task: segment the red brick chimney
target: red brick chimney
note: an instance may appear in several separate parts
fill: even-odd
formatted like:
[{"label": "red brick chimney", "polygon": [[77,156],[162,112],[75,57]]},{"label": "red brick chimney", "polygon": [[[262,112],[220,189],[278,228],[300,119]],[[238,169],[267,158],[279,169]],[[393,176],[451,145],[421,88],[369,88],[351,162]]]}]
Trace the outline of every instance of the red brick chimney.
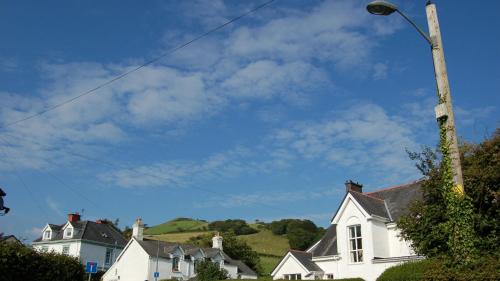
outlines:
[{"label": "red brick chimney", "polygon": [[81,216],[80,215],[79,213],[70,213],[72,214],[68,214],[68,221],[71,222],[75,222],[80,221]]},{"label": "red brick chimney", "polygon": [[363,185],[360,184],[356,182],[356,183],[351,180],[345,182],[346,190],[346,192],[352,191],[362,193],[362,189]]}]

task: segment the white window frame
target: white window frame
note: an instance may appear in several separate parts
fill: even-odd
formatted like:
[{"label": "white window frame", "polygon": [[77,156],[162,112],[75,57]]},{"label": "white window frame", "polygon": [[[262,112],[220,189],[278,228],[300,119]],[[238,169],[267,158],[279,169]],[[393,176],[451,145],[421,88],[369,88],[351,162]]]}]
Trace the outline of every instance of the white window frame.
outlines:
[{"label": "white window frame", "polygon": [[43,236],[43,240],[50,240],[52,235],[52,231],[49,229],[48,229],[44,231]]},{"label": "white window frame", "polygon": [[326,279],[329,280],[333,280],[334,278],[334,274],[333,273],[330,273],[326,274]]},{"label": "white window frame", "polygon": [[[114,252],[112,248],[106,248],[105,259],[105,265],[111,265],[113,261],[113,252]],[[108,255],[109,253],[109,257]]]},{"label": "white window frame", "polygon": [[[74,229],[71,227],[67,227],[64,231],[64,238],[68,239],[73,237]],[[69,235],[67,234],[68,230],[71,231]]]},{"label": "white window frame", "polygon": [[172,272],[180,272],[180,258],[176,256],[174,256],[172,260]]},{"label": "white window frame", "polygon": [[[63,245],[62,248],[62,254],[69,255],[70,247],[70,245]],[[65,252],[65,249],[67,249],[67,252]]]},{"label": "white window frame", "polygon": [[[348,246],[349,252],[349,260],[351,264],[363,263],[363,251],[362,232],[360,223],[355,225],[351,225],[347,227]],[[352,235],[353,233],[354,231],[354,236]]]}]

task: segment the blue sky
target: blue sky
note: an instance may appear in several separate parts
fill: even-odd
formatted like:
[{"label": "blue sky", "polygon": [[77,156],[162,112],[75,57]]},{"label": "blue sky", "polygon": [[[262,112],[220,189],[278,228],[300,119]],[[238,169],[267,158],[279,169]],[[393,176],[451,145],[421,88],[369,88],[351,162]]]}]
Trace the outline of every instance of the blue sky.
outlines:
[{"label": "blue sky", "polygon": [[[323,226],[327,225],[345,191],[343,183],[349,179],[361,182],[367,191],[417,180],[420,176],[404,149],[417,151],[423,146],[437,146],[437,131],[433,110],[436,100],[431,54],[426,42],[399,16],[379,17],[369,15],[365,10],[366,1],[279,1],[209,36],[90,95],[38,117],[0,130],[0,186],[7,192],[6,203],[13,210],[8,216],[0,217],[0,231],[32,240],[47,222],[62,223],[67,213],[84,209],[84,219],[119,218],[122,228],[141,216],[150,226],[180,216],[211,220],[234,218],[269,220],[292,217],[310,219]],[[262,1],[17,1],[0,3],[0,124],[9,124],[86,91],[171,49],[259,5]],[[500,57],[499,17],[495,13],[500,7],[499,1],[481,1],[481,9],[459,4],[455,1],[436,1],[441,25],[459,136],[468,141],[479,142],[499,127]],[[398,5],[426,30],[425,1],[395,1]]]}]

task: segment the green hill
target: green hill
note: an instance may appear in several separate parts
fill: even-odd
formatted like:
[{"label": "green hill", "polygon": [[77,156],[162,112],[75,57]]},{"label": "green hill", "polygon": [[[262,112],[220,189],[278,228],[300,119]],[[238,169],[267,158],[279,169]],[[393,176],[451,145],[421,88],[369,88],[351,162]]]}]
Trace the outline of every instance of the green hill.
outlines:
[{"label": "green hill", "polygon": [[[270,274],[271,272],[289,248],[288,240],[285,235],[274,235],[270,230],[262,229],[257,233],[246,235],[241,235],[237,237],[247,242],[252,248],[255,251],[259,254],[262,266],[266,275]],[[195,237],[203,234],[216,233],[212,231],[205,231],[179,232],[171,231],[173,232],[156,235],[146,235],[147,238],[165,241],[184,243],[188,241],[191,237]]]},{"label": "green hill", "polygon": [[207,229],[208,222],[204,221],[187,218],[177,218],[158,225],[153,226],[148,228],[144,230],[144,235],[155,235],[171,233],[194,232],[206,231]]}]

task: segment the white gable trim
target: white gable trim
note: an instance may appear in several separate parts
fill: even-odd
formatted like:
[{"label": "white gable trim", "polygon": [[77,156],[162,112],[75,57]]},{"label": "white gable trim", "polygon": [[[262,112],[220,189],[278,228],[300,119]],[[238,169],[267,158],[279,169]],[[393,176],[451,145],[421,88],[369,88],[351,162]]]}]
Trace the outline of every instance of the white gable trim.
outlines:
[{"label": "white gable trim", "polygon": [[339,209],[332,220],[331,224],[338,224],[338,223],[344,212],[349,203],[352,202],[357,209],[363,214],[365,218],[369,219],[373,219],[372,218],[366,211],[355,199],[350,193],[348,193],[342,203]]},{"label": "white gable trim", "polygon": [[276,267],[271,274],[271,276],[274,276],[281,267],[285,264],[287,260],[291,258],[295,261],[309,274],[311,273],[302,263],[291,254],[291,252],[288,252],[278,265]]},{"label": "white gable trim", "polygon": [[319,241],[318,241],[306,250],[306,252],[311,253],[309,252],[313,251],[322,240],[321,238]]}]

